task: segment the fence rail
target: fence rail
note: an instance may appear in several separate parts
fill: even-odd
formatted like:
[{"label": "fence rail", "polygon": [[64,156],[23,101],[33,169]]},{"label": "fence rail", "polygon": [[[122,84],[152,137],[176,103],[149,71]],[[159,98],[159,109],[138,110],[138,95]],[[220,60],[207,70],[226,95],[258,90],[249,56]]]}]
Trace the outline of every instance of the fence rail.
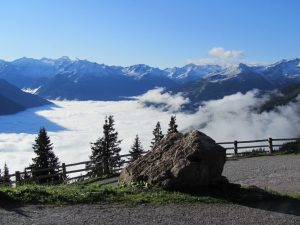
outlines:
[{"label": "fence rail", "polygon": [[[24,172],[17,171],[13,174],[9,174],[7,178],[15,178],[12,182],[17,184],[21,182],[23,176],[28,172],[32,174],[42,172],[49,171],[49,172],[54,170],[60,173],[59,174],[55,173],[56,174],[43,175],[38,177],[37,180],[48,178],[60,176],[66,181],[71,181],[71,180],[84,178],[89,176],[88,172],[90,172],[94,168],[88,165],[95,164],[93,165],[99,164],[99,162],[89,161],[84,161],[80,162],[68,164],[63,163],[59,166],[50,168],[46,168],[34,170],[35,169],[30,167],[26,168]],[[300,138],[269,138],[267,139],[250,140],[242,141],[222,142],[217,143],[225,148],[227,156],[237,155],[250,151],[245,151],[247,149],[263,149],[267,148],[269,153],[273,153],[276,148],[280,147],[288,141],[291,142],[299,141]],[[130,154],[119,155],[118,158],[125,158],[123,161],[124,164],[132,162],[127,158],[132,155]],[[79,173],[82,172],[86,172],[83,174],[77,175],[73,177],[69,177],[66,175],[71,174]],[[84,168],[69,169],[72,167],[76,167],[84,165]],[[118,172],[123,168],[117,168],[112,172]],[[253,143],[264,143],[260,145],[253,145]],[[147,153],[146,150],[143,154]],[[275,145],[274,142],[278,142]],[[250,145],[244,145],[246,144],[252,144]],[[238,151],[242,149],[243,151]]]},{"label": "fence rail", "polygon": [[[227,155],[236,155],[247,152],[250,152],[248,151],[239,152],[239,149],[263,149],[267,148],[269,150],[264,150],[273,153],[274,149],[280,147],[288,141],[291,142],[299,141],[300,139],[300,138],[269,138],[267,139],[250,140],[242,141],[237,141],[237,140],[230,142],[218,142],[219,145],[223,146],[226,150]],[[264,144],[253,145],[253,143],[262,143]],[[229,152],[229,150],[233,150],[233,152]],[[245,144],[252,144],[250,145],[243,145]]]}]

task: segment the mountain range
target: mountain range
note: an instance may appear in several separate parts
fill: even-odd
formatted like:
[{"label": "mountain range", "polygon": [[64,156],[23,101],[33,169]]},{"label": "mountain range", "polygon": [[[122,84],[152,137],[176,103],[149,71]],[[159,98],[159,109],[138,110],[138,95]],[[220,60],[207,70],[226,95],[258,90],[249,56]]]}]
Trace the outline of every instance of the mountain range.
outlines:
[{"label": "mountain range", "polygon": [[251,66],[244,64],[239,64],[226,67],[220,72],[208,74],[197,80],[187,82],[181,85],[171,88],[174,93],[183,92],[185,96],[189,98],[196,108],[202,101],[214,100],[222,98],[228,95],[234,94],[238,92],[245,93],[251,90],[257,89],[263,92],[279,89],[281,89],[300,82],[300,61],[298,58],[293,60],[283,60],[274,64],[263,66]]},{"label": "mountain range", "polygon": [[167,91],[171,91],[175,93],[181,92],[190,99],[193,104],[198,104],[203,101],[222,98],[224,96],[238,92],[244,93],[253,89],[258,89],[264,91],[279,89],[300,82],[300,59],[284,60],[268,65],[247,65],[242,63],[231,65],[201,65],[189,64],[185,66],[162,69],[140,64],[127,67],[113,66],[77,59],[73,60],[67,57],[63,57],[56,59],[52,59],[44,58],[40,59],[22,58],[9,62],[5,61],[0,61],[0,78],[4,79],[20,88],[24,90],[29,90],[44,98],[50,99],[89,100],[119,100],[125,97],[136,96],[156,87],[165,87]]}]

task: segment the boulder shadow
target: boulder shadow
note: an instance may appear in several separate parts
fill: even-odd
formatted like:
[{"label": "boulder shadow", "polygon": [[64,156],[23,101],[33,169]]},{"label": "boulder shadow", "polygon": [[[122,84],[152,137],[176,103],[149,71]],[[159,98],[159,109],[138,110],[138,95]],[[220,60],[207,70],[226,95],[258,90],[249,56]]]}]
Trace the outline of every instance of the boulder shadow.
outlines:
[{"label": "boulder shadow", "polygon": [[198,196],[207,196],[222,200],[226,202],[245,206],[258,209],[270,211],[298,216],[300,216],[300,198],[292,197],[288,195],[284,195],[270,190],[266,190],[256,187],[257,186],[242,187],[238,184],[229,184],[220,188],[211,188],[195,192],[189,192],[190,194]]},{"label": "boulder shadow", "polygon": [[39,111],[48,110],[54,110],[55,108],[59,108],[61,107],[54,104],[50,104],[45,106],[32,108],[12,115],[8,115],[0,116],[0,133],[21,133],[34,134],[38,133],[38,132],[41,127],[45,127],[47,131],[56,132],[65,130],[67,129],[54,122],[50,120],[45,117],[38,114]]},{"label": "boulder shadow", "polygon": [[17,201],[5,193],[0,191],[0,208],[7,211],[14,212],[17,214],[18,214],[25,217],[30,217],[20,208],[24,206],[18,201]]}]

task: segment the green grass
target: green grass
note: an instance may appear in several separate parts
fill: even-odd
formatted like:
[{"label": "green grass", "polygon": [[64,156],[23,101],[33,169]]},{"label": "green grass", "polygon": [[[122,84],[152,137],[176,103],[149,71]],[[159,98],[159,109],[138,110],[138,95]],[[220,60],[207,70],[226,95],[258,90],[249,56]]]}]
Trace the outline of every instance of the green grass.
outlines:
[{"label": "green grass", "polygon": [[252,188],[232,186],[225,189],[203,190],[200,192],[188,193],[163,190],[159,188],[149,187],[142,185],[120,186],[113,187],[111,186],[103,186],[96,184],[90,184],[86,185],[78,184],[71,184],[67,185],[44,186],[38,185],[28,185],[16,187],[0,187],[0,205],[4,206],[8,204],[18,205],[35,204],[51,204],[55,205],[72,204],[79,204],[84,203],[88,204],[110,202],[137,204],[144,203],[164,204],[173,203],[231,203],[244,204],[261,201],[275,201],[279,202],[294,201],[300,202],[300,193],[292,195],[278,193],[268,190],[264,190],[256,188]]},{"label": "green grass", "polygon": [[[296,199],[300,200],[300,192],[295,192],[297,193],[289,194],[287,195],[289,195],[295,199]],[[286,194],[288,193],[284,193]]]},{"label": "green grass", "polygon": [[64,204],[96,203],[107,202],[134,203],[168,203],[191,202],[220,202],[222,201],[208,196],[198,196],[177,192],[169,192],[161,189],[153,188],[146,188],[134,186],[119,186],[115,187],[109,186],[103,186],[96,184],[83,185],[73,184],[67,185],[46,186],[36,185],[27,185],[14,188],[10,187],[4,187],[0,188],[0,202],[4,204],[12,203],[19,204],[53,204],[57,205]]}]

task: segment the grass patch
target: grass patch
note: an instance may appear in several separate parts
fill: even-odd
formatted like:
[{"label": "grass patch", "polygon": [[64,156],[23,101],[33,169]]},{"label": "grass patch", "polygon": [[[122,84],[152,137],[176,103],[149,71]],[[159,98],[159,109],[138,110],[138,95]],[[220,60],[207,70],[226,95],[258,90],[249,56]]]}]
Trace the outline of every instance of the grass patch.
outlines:
[{"label": "grass patch", "polygon": [[51,204],[55,205],[74,204],[88,204],[105,202],[130,203],[134,204],[145,203],[165,204],[172,203],[230,203],[243,204],[245,205],[253,203],[269,201],[276,202],[285,202],[290,201],[300,203],[300,193],[291,195],[279,193],[269,190],[263,190],[256,187],[240,187],[237,185],[229,185],[227,188],[203,190],[200,192],[187,193],[181,192],[163,190],[159,188],[145,186],[141,185],[121,186],[102,186],[98,184],[92,184],[84,185],[74,183],[76,184],[44,186],[40,185],[27,185],[16,187],[0,187],[0,205],[4,206],[8,204],[16,205],[17,204]]},{"label": "grass patch", "polygon": [[115,187],[109,186],[103,186],[96,184],[83,185],[75,184],[70,184],[68,185],[45,186],[39,185],[27,185],[14,188],[10,187],[4,187],[0,188],[0,200],[1,204],[53,204],[57,205],[68,204],[76,204],[85,203],[89,204],[94,203],[109,202],[132,203],[160,203],[158,204],[171,203],[198,202],[212,203],[210,202],[222,202],[224,201],[208,196],[201,196],[178,192],[170,192],[157,188],[147,188],[131,186],[119,186]]},{"label": "grass patch", "polygon": [[294,193],[289,196],[291,196],[296,199],[300,200],[300,192],[296,192],[298,193]]}]

